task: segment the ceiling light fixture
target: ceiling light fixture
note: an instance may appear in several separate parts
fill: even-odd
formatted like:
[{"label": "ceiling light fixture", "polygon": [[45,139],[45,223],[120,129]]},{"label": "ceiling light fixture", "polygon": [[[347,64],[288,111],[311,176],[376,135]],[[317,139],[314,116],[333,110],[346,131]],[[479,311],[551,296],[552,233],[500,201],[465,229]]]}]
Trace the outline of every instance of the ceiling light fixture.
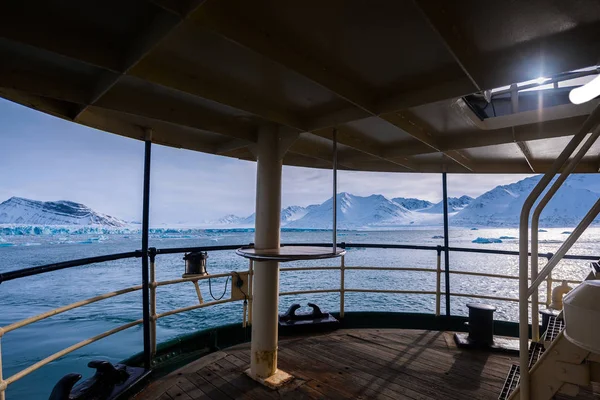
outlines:
[{"label": "ceiling light fixture", "polygon": [[569,99],[572,103],[577,104],[581,104],[589,101],[600,95],[600,75],[589,82],[582,86],[574,89],[570,91],[569,95]]}]

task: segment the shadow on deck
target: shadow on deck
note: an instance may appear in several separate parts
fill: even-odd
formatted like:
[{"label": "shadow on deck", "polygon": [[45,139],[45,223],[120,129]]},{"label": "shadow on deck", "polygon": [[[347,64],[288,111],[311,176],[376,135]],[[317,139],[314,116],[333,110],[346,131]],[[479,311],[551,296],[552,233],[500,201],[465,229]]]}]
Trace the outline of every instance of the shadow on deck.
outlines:
[{"label": "shadow on deck", "polygon": [[[246,376],[244,372],[249,366],[249,344],[238,345],[202,358],[149,385],[143,392],[136,396],[135,400],[246,399],[413,399],[497,399],[511,364],[517,361],[517,357],[480,351],[465,351],[457,349],[450,333],[431,331],[388,329],[349,329],[318,336],[309,336],[281,340],[279,347],[279,368],[295,376],[295,380],[276,391],[265,388]],[[577,398],[597,398],[590,388],[582,391]]]}]

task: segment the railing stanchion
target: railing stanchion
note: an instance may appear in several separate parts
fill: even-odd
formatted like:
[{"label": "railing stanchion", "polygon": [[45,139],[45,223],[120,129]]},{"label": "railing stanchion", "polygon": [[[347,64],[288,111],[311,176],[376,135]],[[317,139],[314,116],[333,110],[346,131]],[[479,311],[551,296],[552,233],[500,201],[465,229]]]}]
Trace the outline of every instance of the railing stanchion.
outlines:
[{"label": "railing stanchion", "polygon": [[[551,301],[553,286],[552,272],[551,270],[547,277],[546,282],[547,280],[546,304],[547,307],[549,307],[551,303]],[[547,257],[547,261],[549,261],[552,257],[552,253],[548,253]]]},{"label": "railing stanchion", "polygon": [[440,317],[441,307],[441,254],[442,250],[441,246],[438,246],[437,251],[437,255],[436,260],[437,258],[436,269],[436,308],[435,315]]},{"label": "railing stanchion", "polygon": [[5,400],[5,391],[7,387],[7,386],[3,378],[3,376],[2,369],[3,371],[2,362],[1,342],[1,336],[0,339],[0,400]]},{"label": "railing stanchion", "polygon": [[155,268],[156,248],[149,248],[150,266],[150,322],[151,355],[152,359],[156,354],[157,350],[157,329],[156,296],[156,290],[157,286],[156,279]]},{"label": "railing stanchion", "polygon": [[198,280],[194,280],[193,283],[195,287],[196,293],[198,298],[199,304],[203,304],[204,302],[203,298],[199,285]]},{"label": "railing stanchion", "polygon": [[341,256],[340,273],[340,318],[344,318],[345,300],[345,256]]}]

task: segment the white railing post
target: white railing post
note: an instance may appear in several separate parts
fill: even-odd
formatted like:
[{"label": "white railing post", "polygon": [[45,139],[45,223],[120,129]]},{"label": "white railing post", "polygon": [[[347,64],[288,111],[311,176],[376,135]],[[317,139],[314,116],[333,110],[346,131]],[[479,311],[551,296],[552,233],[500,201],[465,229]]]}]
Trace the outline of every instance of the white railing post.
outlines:
[{"label": "white railing post", "polygon": [[150,281],[149,285],[150,293],[150,328],[151,350],[151,354],[152,358],[156,355],[157,349],[157,322],[156,303],[157,305],[156,296],[156,289],[157,287],[155,271],[155,255],[156,257],[155,249],[150,250]]},{"label": "white railing post", "polygon": [[547,277],[547,283],[546,302],[546,307],[548,307],[551,303],[552,292],[553,288],[553,284],[552,273],[550,272]]},{"label": "white railing post", "polygon": [[436,309],[435,314],[436,316],[440,316],[441,310],[441,246],[438,246],[437,253],[436,276]]},{"label": "white railing post", "polygon": [[198,280],[194,280],[193,283],[195,287],[196,293],[198,298],[199,304],[203,304],[204,302],[203,298],[199,285]]},{"label": "white railing post", "polygon": [[[2,355],[1,348],[1,335],[0,337],[0,400],[5,400],[5,391],[7,387],[6,383],[3,379]],[[1,334],[5,333],[2,331],[0,331]]]},{"label": "white railing post", "polygon": [[345,298],[345,256],[341,255],[340,276],[340,318],[344,318]]}]

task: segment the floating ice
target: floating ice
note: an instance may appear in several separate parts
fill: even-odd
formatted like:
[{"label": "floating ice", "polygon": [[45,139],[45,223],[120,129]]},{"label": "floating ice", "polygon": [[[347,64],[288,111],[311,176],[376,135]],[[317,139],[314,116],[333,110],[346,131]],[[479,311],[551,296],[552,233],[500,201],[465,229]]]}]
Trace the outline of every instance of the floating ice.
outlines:
[{"label": "floating ice", "polygon": [[495,243],[502,243],[502,240],[497,238],[486,238],[478,237],[478,238],[473,240],[472,243],[486,244]]},{"label": "floating ice", "polygon": [[431,238],[433,239],[442,239],[445,237],[441,235],[436,235]]},{"label": "floating ice", "polygon": [[504,239],[508,240],[517,239],[517,237],[511,236],[500,236],[499,240],[500,239]]},{"label": "floating ice", "polygon": [[473,231],[475,231],[479,229],[475,227],[474,227],[470,229]]},{"label": "floating ice", "polygon": [[569,235],[573,232],[570,231],[563,231],[561,234]]},{"label": "floating ice", "polygon": [[547,230],[543,229],[539,229],[538,232],[543,233],[543,232],[547,232]]}]

